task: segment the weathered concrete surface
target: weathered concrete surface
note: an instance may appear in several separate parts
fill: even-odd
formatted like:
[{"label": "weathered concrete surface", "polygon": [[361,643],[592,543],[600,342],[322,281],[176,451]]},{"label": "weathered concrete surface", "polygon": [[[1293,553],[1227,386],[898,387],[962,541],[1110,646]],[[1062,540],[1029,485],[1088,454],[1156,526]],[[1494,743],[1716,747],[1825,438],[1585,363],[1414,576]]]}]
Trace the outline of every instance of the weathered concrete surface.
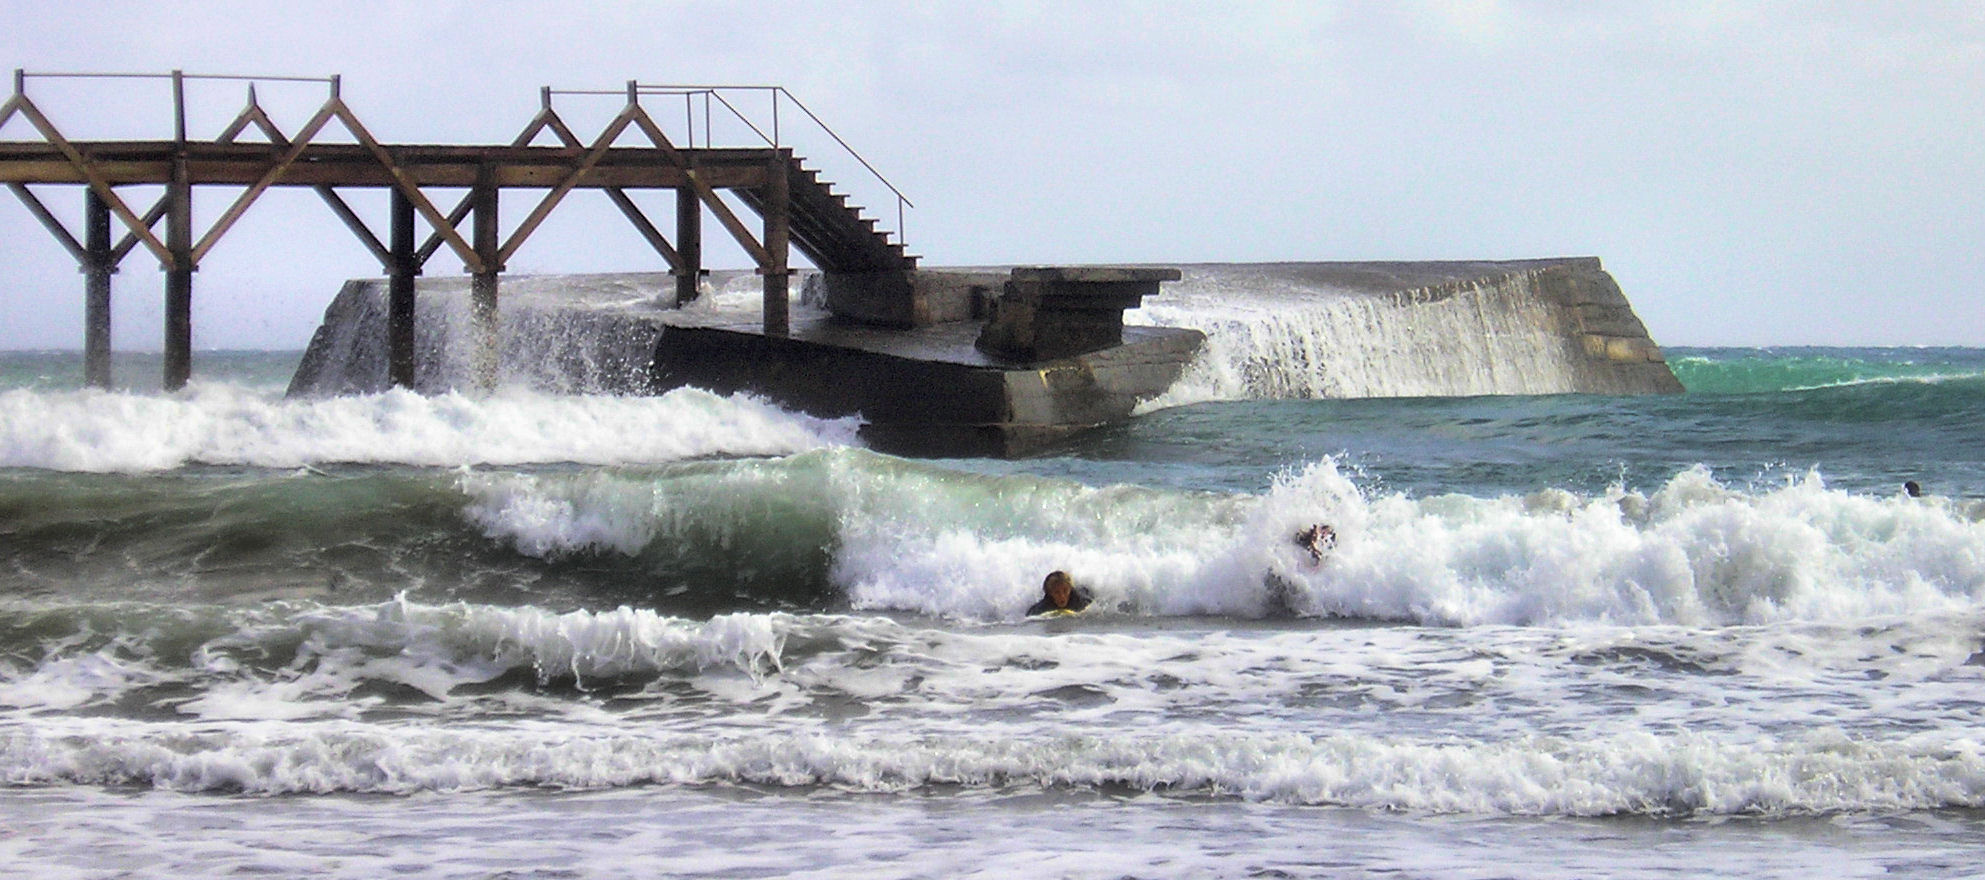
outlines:
[{"label": "weathered concrete surface", "polygon": [[1087,267],[1026,267],[1013,269],[1001,296],[975,343],[978,348],[999,356],[1030,361],[1074,356],[1122,344],[1125,310],[1137,308],[1145,297],[1158,294],[1160,283],[1179,280],[1182,274],[1174,268]]},{"label": "weathered concrete surface", "polygon": [[[1595,258],[1514,261],[1185,265],[1183,282],[1166,285],[1141,314],[1172,327],[1123,327],[1122,344],[1063,357],[976,347],[986,318],[1012,278],[1012,267],[918,270],[907,280],[912,298],[880,277],[855,278],[871,296],[853,298],[870,312],[857,321],[809,307],[836,302],[833,279],[806,274],[789,336],[766,338],[755,305],[757,280],[746,273],[714,273],[706,296],[690,308],[675,309],[674,278],[664,273],[503,278],[500,359],[505,380],[563,392],[656,393],[686,383],[723,391],[749,389],[809,413],[863,415],[869,440],[880,448],[936,455],[1021,454],[1090,427],[1125,418],[1139,401],[1171,387],[1215,323],[1237,325],[1269,342],[1256,351],[1289,376],[1326,378],[1303,385],[1273,378],[1233,396],[1290,397],[1512,393],[1650,393],[1682,390],[1622,292]],[[384,279],[350,282],[333,302],[291,385],[291,394],[371,392],[388,388]],[[419,282],[416,388],[429,392],[473,387],[468,278],[429,278]],[[1426,365],[1410,382],[1352,375],[1347,363],[1387,374]],[[1191,320],[1156,320],[1153,303],[1169,308],[1183,301],[1195,308],[1173,311]],[[1331,334],[1315,329],[1335,320]]]},{"label": "weathered concrete surface", "polygon": [[787,337],[767,337],[753,322],[736,317],[671,315],[656,350],[655,386],[663,388],[691,385],[725,393],[749,389],[811,414],[825,416],[862,415],[864,440],[881,451],[934,456],[1017,456],[1079,432],[1128,417],[1138,402],[1161,392],[1177,378],[1204,338],[1199,332],[1180,328],[1127,328],[1121,345],[1073,357],[1023,362],[980,351],[973,344],[977,323],[954,322],[907,332],[857,325],[820,315],[795,322]]},{"label": "weathered concrete surface", "polygon": [[1009,277],[1008,270],[970,270],[948,269],[869,273],[823,273],[807,277],[802,283],[812,288],[811,296],[834,314],[856,322],[901,329],[908,329],[944,323],[988,318],[992,302],[1000,296]]}]

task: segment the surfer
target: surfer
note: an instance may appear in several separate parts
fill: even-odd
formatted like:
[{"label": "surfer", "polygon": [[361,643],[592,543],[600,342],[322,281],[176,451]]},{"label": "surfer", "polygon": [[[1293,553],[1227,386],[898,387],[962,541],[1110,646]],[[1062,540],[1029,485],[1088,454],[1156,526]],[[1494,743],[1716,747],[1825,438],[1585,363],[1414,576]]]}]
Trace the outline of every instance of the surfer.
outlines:
[{"label": "surfer", "polygon": [[1295,534],[1294,542],[1310,554],[1314,563],[1321,564],[1326,552],[1335,546],[1336,534],[1333,527],[1327,524],[1317,523]]},{"label": "surfer", "polygon": [[1056,570],[1048,574],[1043,583],[1043,598],[1026,611],[1028,617],[1055,611],[1080,612],[1093,601],[1089,593],[1076,587],[1071,578],[1065,571]]},{"label": "surfer", "polygon": [[1916,480],[1909,480],[1904,482],[1903,487],[1907,496],[1913,498],[1919,498],[1923,496],[1923,491],[1921,486]]}]

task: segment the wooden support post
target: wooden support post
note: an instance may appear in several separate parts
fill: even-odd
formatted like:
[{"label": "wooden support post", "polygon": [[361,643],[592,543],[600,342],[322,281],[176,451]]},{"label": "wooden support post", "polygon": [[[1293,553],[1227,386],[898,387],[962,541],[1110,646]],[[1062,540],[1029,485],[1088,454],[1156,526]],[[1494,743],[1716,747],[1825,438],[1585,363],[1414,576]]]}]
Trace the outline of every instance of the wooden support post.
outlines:
[{"label": "wooden support post", "polygon": [[472,195],[474,206],[473,248],[482,263],[472,274],[472,324],[474,328],[474,380],[481,390],[492,390],[498,381],[500,330],[498,320],[498,298],[501,242],[497,216],[499,188],[496,184],[493,165],[485,164],[481,167]]},{"label": "wooden support post", "polygon": [[183,153],[173,164],[173,180],[168,186],[167,247],[169,259],[166,266],[163,386],[166,391],[176,391],[186,386],[191,374],[192,331],[191,320],[192,277],[194,272],[191,206],[191,186]]},{"label": "wooden support post", "polygon": [[168,391],[178,391],[186,385],[191,376],[192,342],[191,311],[193,260],[193,236],[191,202],[191,180],[187,162],[186,120],[183,73],[176,69],[172,73],[176,146],[168,192],[167,279],[164,308],[164,335],[163,388]]},{"label": "wooden support post", "polygon": [[790,193],[787,173],[791,162],[786,151],[776,149],[767,171],[765,208],[763,214],[763,242],[766,258],[760,270],[763,274],[763,332],[768,337],[788,335],[789,329],[789,295]]},{"label": "wooden support post", "polygon": [[416,316],[415,279],[421,270],[415,256],[414,205],[402,192],[395,188],[391,192],[390,225],[388,340],[390,381],[400,388],[413,388],[415,380],[415,324]]},{"label": "wooden support post", "polygon": [[676,234],[676,248],[679,259],[675,268],[676,298],[678,305],[689,303],[699,297],[703,263],[701,242],[702,220],[702,203],[695,190],[686,186],[675,190],[677,227]]},{"label": "wooden support post", "polygon": [[92,387],[108,389],[112,384],[111,351],[111,276],[115,269],[111,236],[111,218],[108,204],[92,189],[85,188],[85,233],[83,271],[86,277],[85,330],[85,383]]}]

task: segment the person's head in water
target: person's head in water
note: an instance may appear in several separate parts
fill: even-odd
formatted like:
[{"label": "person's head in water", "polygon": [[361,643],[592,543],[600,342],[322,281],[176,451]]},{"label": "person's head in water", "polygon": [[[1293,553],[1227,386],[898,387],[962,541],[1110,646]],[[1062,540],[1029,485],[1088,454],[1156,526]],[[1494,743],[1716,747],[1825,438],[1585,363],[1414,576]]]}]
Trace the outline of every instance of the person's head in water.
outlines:
[{"label": "person's head in water", "polygon": [[1071,577],[1064,571],[1056,570],[1047,575],[1042,586],[1046,602],[1056,609],[1065,609],[1069,607],[1074,591],[1074,585]]},{"label": "person's head in water", "polygon": [[1918,497],[1922,497],[1923,491],[1921,485],[1916,481],[1910,480],[1904,482],[1903,487],[1907,495],[1913,498]]},{"label": "person's head in water", "polygon": [[1326,551],[1334,547],[1336,536],[1334,528],[1327,524],[1317,523],[1296,534],[1294,540],[1297,545],[1309,552],[1314,561],[1321,562]]},{"label": "person's head in water", "polygon": [[1067,572],[1058,570],[1047,575],[1043,582],[1043,598],[1030,607],[1025,614],[1032,616],[1052,612],[1079,612],[1084,610],[1092,603],[1092,597],[1087,591],[1077,586]]}]

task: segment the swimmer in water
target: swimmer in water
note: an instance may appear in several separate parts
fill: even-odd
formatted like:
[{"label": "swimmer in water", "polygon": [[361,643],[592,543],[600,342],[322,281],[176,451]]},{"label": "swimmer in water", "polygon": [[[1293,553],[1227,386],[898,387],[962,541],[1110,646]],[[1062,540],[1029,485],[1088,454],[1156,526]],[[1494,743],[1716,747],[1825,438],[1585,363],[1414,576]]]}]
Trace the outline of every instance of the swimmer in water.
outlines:
[{"label": "swimmer in water", "polygon": [[1923,496],[1923,491],[1921,486],[1916,480],[1910,480],[1904,482],[1903,487],[1908,497],[1915,498],[1919,498]]},{"label": "swimmer in water", "polygon": [[1294,542],[1310,554],[1314,563],[1320,564],[1326,552],[1335,546],[1336,533],[1330,525],[1318,523],[1296,534]]},{"label": "swimmer in water", "polygon": [[1066,572],[1057,570],[1047,575],[1043,583],[1043,598],[1028,609],[1026,613],[1029,617],[1053,611],[1080,612],[1090,605],[1093,599],[1088,592],[1075,587],[1071,577]]}]

